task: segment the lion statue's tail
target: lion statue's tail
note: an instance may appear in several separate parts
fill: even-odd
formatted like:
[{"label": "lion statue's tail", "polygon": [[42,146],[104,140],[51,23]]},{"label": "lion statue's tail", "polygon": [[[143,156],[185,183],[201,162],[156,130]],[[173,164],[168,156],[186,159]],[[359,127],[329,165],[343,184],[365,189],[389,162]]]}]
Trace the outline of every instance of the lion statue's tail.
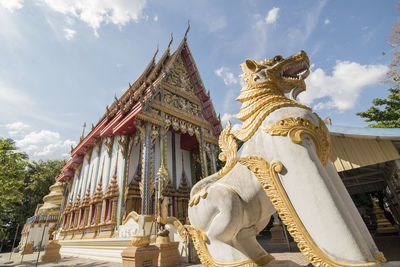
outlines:
[{"label": "lion statue's tail", "polygon": [[194,195],[203,188],[209,184],[213,183],[219,179],[218,174],[219,173],[215,173],[201,180],[195,184],[192,188],[190,193],[190,197],[192,197]]}]

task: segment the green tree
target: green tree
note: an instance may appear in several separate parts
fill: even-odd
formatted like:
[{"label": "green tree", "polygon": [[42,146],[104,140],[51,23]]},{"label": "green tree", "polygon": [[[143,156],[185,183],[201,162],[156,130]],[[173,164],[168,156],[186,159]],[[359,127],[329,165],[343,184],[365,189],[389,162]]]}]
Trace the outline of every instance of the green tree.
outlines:
[{"label": "green tree", "polygon": [[0,138],[0,237],[1,247],[3,244],[2,240],[8,240],[8,246],[16,231],[19,223],[20,227],[17,234],[19,234],[27,218],[32,217],[38,204],[42,203],[43,197],[49,193],[49,187],[55,183],[55,179],[59,174],[64,164],[62,160],[34,161],[29,163],[28,156],[24,153],[18,152],[14,141],[10,139],[4,139]]},{"label": "green tree", "polygon": [[355,114],[366,119],[365,122],[376,122],[373,124],[368,125],[368,127],[375,128],[400,128],[400,76],[399,76],[394,78],[395,86],[387,90],[391,93],[385,98],[376,98],[372,100],[373,106],[366,111],[357,113]]},{"label": "green tree", "polygon": [[[37,205],[41,203],[44,196],[48,194],[50,186],[55,183],[55,179],[59,174],[64,164],[64,162],[60,160],[49,160],[47,161],[40,161],[38,162],[34,161],[29,165],[27,169],[27,173],[24,180],[23,193],[23,197],[21,201],[20,209],[18,212],[24,220],[34,215],[35,210]],[[22,220],[21,223],[25,223]]]},{"label": "green tree", "polygon": [[25,153],[16,152],[15,142],[11,139],[4,139],[0,138],[0,225],[2,226],[9,225],[15,218],[15,209],[21,203],[23,196],[23,192],[22,190],[27,168],[29,166],[28,157]]}]

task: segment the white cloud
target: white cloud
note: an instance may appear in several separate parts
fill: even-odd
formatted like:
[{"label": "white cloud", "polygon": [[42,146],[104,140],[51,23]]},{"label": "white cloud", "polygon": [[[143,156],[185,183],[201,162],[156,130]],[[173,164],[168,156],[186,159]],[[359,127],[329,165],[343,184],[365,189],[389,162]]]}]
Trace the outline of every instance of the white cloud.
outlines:
[{"label": "white cloud", "polygon": [[[27,134],[20,139],[15,140],[17,146],[19,150],[26,152],[31,160],[45,159],[54,159],[67,158],[70,152],[71,145],[75,146],[77,142],[70,140],[62,140],[59,133],[47,130],[43,130],[39,131],[33,131]],[[18,125],[18,123],[13,123],[14,125]]]},{"label": "white cloud", "polygon": [[232,120],[234,118],[232,114],[226,113],[224,113],[221,118],[221,123],[224,127],[226,125],[228,121]]},{"label": "white cloud", "polygon": [[63,28],[65,29],[63,30],[65,35],[63,36],[68,40],[72,40],[74,37],[76,33],[76,31],[72,29],[67,28]]},{"label": "white cloud", "polygon": [[226,86],[227,85],[237,84],[239,83],[239,79],[231,72],[230,72],[229,68],[225,67],[222,67],[214,71],[214,72],[217,76],[222,78]]},{"label": "white cloud", "polygon": [[14,122],[12,123],[6,124],[6,128],[9,130],[8,133],[12,138],[20,137],[24,134],[26,130],[30,128],[31,127],[27,124],[19,121],[18,122]]},{"label": "white cloud", "polygon": [[268,13],[265,19],[265,21],[267,24],[271,24],[275,23],[278,17],[279,8],[277,7],[273,7]]},{"label": "white cloud", "polygon": [[233,123],[232,127],[232,131],[235,131],[240,129],[241,127],[241,123],[236,123],[241,121],[239,121],[239,120],[232,116],[234,115],[229,113],[224,113],[221,118],[221,123],[224,128],[225,128],[229,120],[232,124]]},{"label": "white cloud", "polygon": [[11,130],[15,130],[19,131],[28,129],[30,126],[28,124],[21,122],[16,122],[12,123],[6,124],[6,128],[10,129]]},{"label": "white cloud", "polygon": [[123,26],[131,21],[138,22],[143,16],[143,11],[146,4],[146,0],[94,0],[90,1],[74,0],[67,1],[63,0],[42,0],[48,7],[55,11],[65,15],[77,18],[88,24],[94,30],[94,34],[99,37],[98,30],[102,23],[112,23],[118,26]]},{"label": "white cloud", "polygon": [[23,0],[0,0],[0,7],[2,7],[6,9],[11,12],[12,12],[17,9],[21,9],[23,6]]},{"label": "white cloud", "polygon": [[325,19],[324,24],[329,24],[330,22],[330,20],[329,19]]},{"label": "white cloud", "polygon": [[359,63],[347,61],[337,61],[333,69],[332,75],[328,75],[320,68],[318,68],[312,72],[307,80],[307,91],[298,96],[300,101],[306,104],[314,104],[314,109],[330,109],[335,108],[341,112],[353,108],[363,88],[369,85],[377,84],[384,75],[388,71],[388,67],[384,65],[360,65]]},{"label": "white cloud", "polygon": [[155,16],[154,16],[153,20],[154,22],[158,22],[158,18],[159,19],[157,15]]}]

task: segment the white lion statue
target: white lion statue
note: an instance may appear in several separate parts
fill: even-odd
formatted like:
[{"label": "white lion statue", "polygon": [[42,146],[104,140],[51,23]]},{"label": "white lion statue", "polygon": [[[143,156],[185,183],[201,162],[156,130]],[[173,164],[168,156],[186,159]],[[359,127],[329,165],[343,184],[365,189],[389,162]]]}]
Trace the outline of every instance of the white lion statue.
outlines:
[{"label": "white lion statue", "polygon": [[[304,81],[309,73],[309,59],[303,50],[288,58],[279,56],[261,61],[247,60],[241,65],[246,83],[237,100],[243,103],[237,116],[243,122],[240,130],[232,132],[230,122],[218,140],[221,150],[220,159],[227,163],[219,172],[201,180],[192,188],[189,206],[189,217],[191,225],[186,226],[193,239],[197,251],[204,266],[283,266],[263,249],[256,240],[256,236],[267,224],[272,214],[277,211],[283,222],[303,253],[314,266],[377,266],[386,261],[383,255],[377,248],[340,178],[329,159],[330,147],[330,135],[324,123],[310,108],[296,101],[296,96],[307,88]],[[237,147],[234,137],[244,142],[240,157],[237,156]]]}]

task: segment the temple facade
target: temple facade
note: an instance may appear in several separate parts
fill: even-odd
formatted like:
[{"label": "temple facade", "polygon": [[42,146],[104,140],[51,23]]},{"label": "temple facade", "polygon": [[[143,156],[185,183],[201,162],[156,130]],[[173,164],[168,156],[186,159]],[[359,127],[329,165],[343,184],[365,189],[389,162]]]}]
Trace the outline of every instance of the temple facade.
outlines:
[{"label": "temple facade", "polygon": [[[82,244],[87,244],[89,257],[103,252],[94,252],[90,249],[95,245],[109,247],[109,242],[122,242],[119,247],[128,246],[130,238],[137,230],[138,215],[145,215],[147,231],[154,231],[154,216],[159,208],[157,196],[170,197],[169,216],[172,240],[177,239],[180,226],[186,222],[190,188],[199,180],[216,171],[216,160],[218,153],[218,137],[222,128],[211,101],[209,93],[205,89],[187,43],[186,34],[176,51],[171,54],[170,49],[171,42],[159,61],[155,61],[158,50],[142,74],[120,98],[115,97],[114,103],[106,109],[105,114],[85,137],[83,132],[79,144],[71,150],[71,158],[65,165],[56,181],[66,183],[60,216],[60,223],[56,237],[62,246],[62,255],[82,255]],[[115,261],[121,261],[120,250],[115,253]]]}]

